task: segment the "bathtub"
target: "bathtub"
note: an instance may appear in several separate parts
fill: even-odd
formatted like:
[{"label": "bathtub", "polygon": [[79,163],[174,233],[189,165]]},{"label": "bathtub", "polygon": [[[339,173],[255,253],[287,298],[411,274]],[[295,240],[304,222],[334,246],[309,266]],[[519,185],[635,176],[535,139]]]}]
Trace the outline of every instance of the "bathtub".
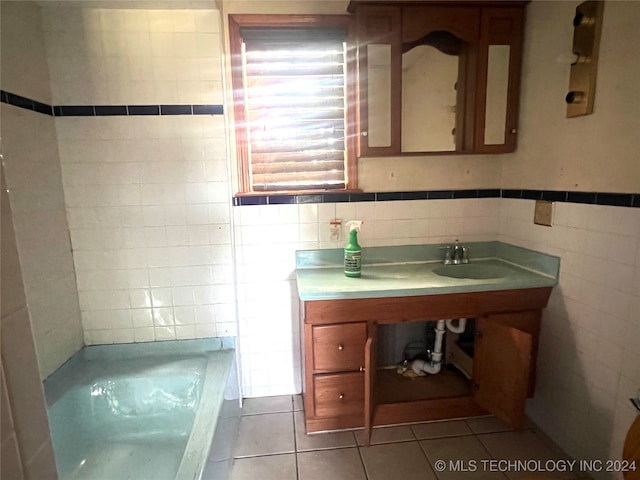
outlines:
[{"label": "bathtub", "polygon": [[235,353],[233,349],[216,349],[224,345],[220,338],[183,341],[85,347],[44,382],[50,426],[59,479],[117,480],[148,480],[198,479],[216,474],[216,478],[224,478],[228,475],[239,416],[238,390],[235,369]]}]

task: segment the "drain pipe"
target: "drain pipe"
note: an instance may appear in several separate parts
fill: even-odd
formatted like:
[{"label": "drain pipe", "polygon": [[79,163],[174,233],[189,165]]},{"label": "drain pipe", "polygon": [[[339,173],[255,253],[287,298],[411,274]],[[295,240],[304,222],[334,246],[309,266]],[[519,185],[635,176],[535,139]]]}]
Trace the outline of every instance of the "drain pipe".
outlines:
[{"label": "drain pipe", "polygon": [[422,371],[431,374],[436,374],[440,372],[442,364],[442,347],[443,339],[447,329],[448,329],[453,333],[461,333],[465,330],[466,322],[466,318],[460,318],[458,321],[458,325],[456,328],[453,324],[454,319],[438,320],[435,332],[435,336],[434,349],[431,355],[430,363],[418,359],[413,361],[411,365],[412,370],[417,374]]},{"label": "drain pipe", "polygon": [[466,318],[462,318],[458,319],[458,325],[456,328],[452,323],[456,320],[454,319],[447,319],[446,322],[447,329],[453,333],[455,333],[459,334],[464,332],[466,325]]},{"label": "drain pipe", "polygon": [[437,320],[437,324],[435,332],[435,336],[434,349],[431,355],[431,362],[426,362],[423,360],[413,360],[411,367],[416,374],[422,371],[431,374],[436,374],[440,372],[442,364],[442,344],[445,332],[446,332],[445,323],[445,319]]}]

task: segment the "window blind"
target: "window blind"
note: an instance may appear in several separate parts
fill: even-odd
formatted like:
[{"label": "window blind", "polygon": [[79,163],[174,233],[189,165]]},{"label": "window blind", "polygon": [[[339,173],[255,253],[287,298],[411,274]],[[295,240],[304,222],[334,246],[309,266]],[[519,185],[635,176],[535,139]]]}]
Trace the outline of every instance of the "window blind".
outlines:
[{"label": "window blind", "polygon": [[252,191],[287,191],[344,189],[346,184],[345,121],[346,76],[345,71],[345,46],[344,33],[326,29],[243,29],[243,78],[245,89],[245,113],[249,155],[250,179]]}]

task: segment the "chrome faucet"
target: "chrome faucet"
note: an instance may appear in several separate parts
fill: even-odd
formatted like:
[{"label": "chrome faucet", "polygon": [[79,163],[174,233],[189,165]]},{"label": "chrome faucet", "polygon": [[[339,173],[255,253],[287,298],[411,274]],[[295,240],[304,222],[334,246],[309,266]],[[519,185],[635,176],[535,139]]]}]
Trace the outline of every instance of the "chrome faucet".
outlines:
[{"label": "chrome faucet", "polygon": [[456,239],[455,243],[449,246],[443,247],[445,251],[443,262],[446,265],[453,265],[464,264],[469,263],[468,253],[469,249],[467,246],[461,245],[457,239]]}]

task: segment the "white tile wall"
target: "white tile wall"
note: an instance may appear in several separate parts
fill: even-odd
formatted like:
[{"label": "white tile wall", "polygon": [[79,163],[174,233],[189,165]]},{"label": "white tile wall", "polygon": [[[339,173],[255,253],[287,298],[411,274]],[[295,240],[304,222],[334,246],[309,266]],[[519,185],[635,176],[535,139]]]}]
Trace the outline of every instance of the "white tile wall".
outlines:
[{"label": "white tile wall", "polygon": [[[89,117],[80,122],[74,118],[57,118],[66,201],[73,247],[86,343],[114,343],[235,335],[231,236],[229,208],[230,196],[224,159],[219,157],[219,143],[223,143],[222,116],[155,117]],[[106,156],[97,148],[80,155],[68,154],[78,142],[89,144],[108,138],[112,148],[130,149],[124,158]],[[122,132],[136,131],[136,141],[142,148],[132,145]],[[172,161],[166,160],[166,150],[177,152]],[[167,128],[169,122],[176,128]]]},{"label": "white tile wall", "polygon": [[[82,346],[82,332],[65,209],[54,121],[51,117],[2,103],[2,142],[3,158],[25,290],[37,353],[40,377],[44,379]],[[2,7],[2,54],[1,83],[4,90],[48,103],[51,101],[43,32],[40,20],[39,7],[30,2],[3,2]]]},{"label": "white tile wall", "polygon": [[[484,199],[433,200],[285,205],[252,206],[234,207],[235,237],[237,245],[237,265],[239,308],[239,339],[242,355],[243,387],[245,396],[277,395],[301,392],[300,327],[298,298],[295,283],[295,251],[299,249],[342,248],[346,242],[348,230],[345,225],[348,220],[360,219],[365,221],[358,241],[363,247],[386,245],[431,243],[452,241],[458,238],[465,241],[493,240],[498,236],[500,199]],[[337,217],[343,221],[342,239],[337,242],[329,241],[329,221]]]},{"label": "white tile wall", "polygon": [[2,68],[2,90],[50,104],[51,100],[51,92],[49,84],[49,74],[46,60],[44,34],[42,26],[39,7],[33,2],[2,2],[1,7],[0,30],[2,34],[1,50]]},{"label": "white tile wall", "polygon": [[[573,458],[602,460],[620,458],[625,434],[636,414],[629,400],[640,387],[640,267],[640,209],[565,203],[555,203],[554,224],[551,228],[532,224],[534,201],[503,199],[500,220],[501,239],[522,246],[561,256],[561,272],[559,286],[554,289],[549,305],[544,314],[538,364],[539,368],[538,384],[535,398],[530,402],[528,412]],[[612,478],[603,473],[594,473],[595,478]]]},{"label": "white tile wall", "polygon": [[[33,332],[24,287],[7,185],[4,164],[0,166],[1,186],[0,198],[1,210],[1,294],[0,346],[2,353],[0,360],[0,431],[2,463],[0,470],[2,476],[19,480],[24,478],[23,471],[32,472],[32,478],[50,478],[49,472],[55,471],[55,463],[52,455],[49,461],[38,462],[38,452],[50,445],[49,431],[45,403],[34,340]],[[43,468],[38,471],[33,471],[36,464]]]},{"label": "white tile wall", "polygon": [[[236,335],[228,178],[223,116],[56,117],[68,218],[71,232],[85,340],[86,344],[121,343]],[[62,9],[56,6],[43,8],[55,104],[122,104],[221,103],[220,39],[217,11]],[[69,49],[70,44],[83,45],[78,49]]]},{"label": "white tile wall", "polygon": [[195,104],[222,104],[221,49],[218,12],[213,10],[154,10],[134,9],[130,10],[66,7],[58,3],[42,9],[54,103],[70,105],[170,104],[178,103]]}]

